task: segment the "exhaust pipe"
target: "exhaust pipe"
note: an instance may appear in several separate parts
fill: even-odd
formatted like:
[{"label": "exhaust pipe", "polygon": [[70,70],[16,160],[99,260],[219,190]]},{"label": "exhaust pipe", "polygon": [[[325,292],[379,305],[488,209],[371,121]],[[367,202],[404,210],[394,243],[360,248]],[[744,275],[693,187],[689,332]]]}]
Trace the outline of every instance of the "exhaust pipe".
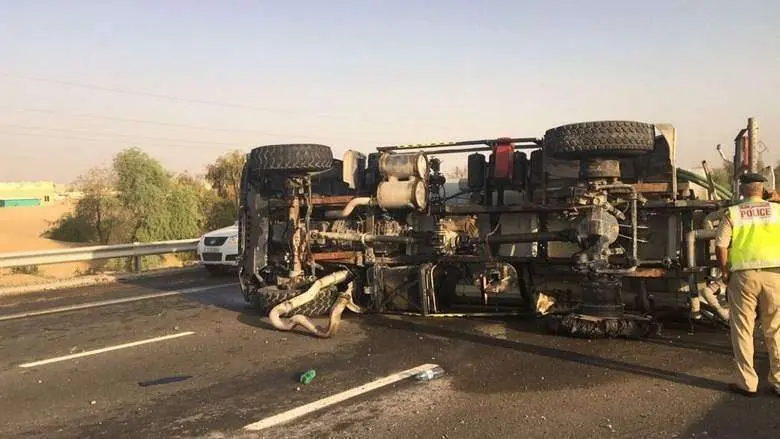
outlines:
[{"label": "exhaust pipe", "polygon": [[374,200],[370,197],[358,197],[349,201],[342,211],[329,211],[325,213],[325,217],[329,219],[345,218],[349,216],[357,206],[369,206],[373,204]]},{"label": "exhaust pipe", "polygon": [[725,284],[720,280],[712,283],[699,291],[699,296],[716,311],[723,320],[727,322],[729,321],[730,313],[728,308],[724,308],[716,296],[716,292],[720,291],[726,288]]},{"label": "exhaust pipe", "polygon": [[[722,306],[715,295],[715,291],[725,287],[722,281],[716,281],[699,291],[695,272],[693,271],[696,267],[696,260],[695,249],[697,240],[710,240],[716,238],[716,230],[712,229],[712,223],[705,223],[709,228],[692,230],[686,234],[686,268],[690,270],[688,283],[693,305],[698,305],[698,301],[702,299],[715,310],[722,319],[728,322],[730,314],[728,309]],[[712,214],[707,217],[708,222],[717,215]],[[694,306],[693,313],[698,314],[698,306]],[[716,212],[721,214],[723,212]]]},{"label": "exhaust pipe", "polygon": [[326,339],[335,333],[340,323],[340,317],[346,307],[352,303],[351,290],[341,295],[331,310],[329,323],[327,328],[320,327],[311,322],[307,317],[299,314],[288,318],[280,317],[313,300],[322,290],[345,281],[351,276],[349,270],[342,270],[323,277],[314,282],[307,291],[274,307],[269,314],[270,322],[277,330],[290,331],[297,326],[301,326],[316,336]]}]

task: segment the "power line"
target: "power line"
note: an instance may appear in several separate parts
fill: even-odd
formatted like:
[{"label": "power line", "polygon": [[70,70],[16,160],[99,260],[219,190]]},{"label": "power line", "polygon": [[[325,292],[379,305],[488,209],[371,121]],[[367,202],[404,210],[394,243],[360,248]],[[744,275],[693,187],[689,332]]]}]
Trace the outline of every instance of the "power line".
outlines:
[{"label": "power line", "polygon": [[[250,149],[256,146],[246,141],[246,148],[238,145],[245,142],[215,142],[176,138],[138,135],[122,133],[98,132],[83,130],[77,130],[61,128],[13,124],[0,124],[0,127],[27,130],[36,130],[72,133],[79,135],[87,135],[92,134],[100,136],[105,136],[108,138],[75,136],[46,136],[35,133],[18,133],[0,132],[8,135],[44,137],[77,140],[88,140],[98,142],[108,142],[117,139],[111,139],[111,137],[123,139],[129,139],[127,143],[138,143],[131,141],[136,139],[149,140],[154,140],[168,142],[180,142],[187,145],[178,145],[170,143],[152,143],[144,142],[145,145],[165,148],[168,147],[184,147],[195,148],[222,147],[226,149]],[[302,137],[298,139],[307,139],[307,137]]]},{"label": "power line", "polygon": [[[32,81],[105,92],[120,94],[139,96],[182,103],[192,103],[201,105],[205,105],[265,112],[321,118],[343,118],[345,117],[327,113],[307,113],[302,111],[258,106],[192,98],[188,98],[171,95],[139,91],[68,81],[36,77],[24,75],[14,75],[0,72],[0,76],[13,79]],[[385,120],[370,119],[360,116],[349,116],[350,119],[386,124],[395,124],[396,122]],[[449,126],[439,125],[434,123],[424,122],[425,126],[435,126],[447,129],[453,129]],[[412,123],[418,125],[422,123]]]},{"label": "power line", "polygon": [[1,127],[36,130],[52,131],[81,134],[92,134],[113,137],[136,139],[161,140],[168,142],[181,142],[193,144],[212,145],[227,146],[227,144],[235,142],[212,142],[187,139],[160,137],[152,136],[136,135],[120,133],[94,132],[90,131],[59,128],[35,126],[8,124],[0,124]]},{"label": "power line", "polygon": [[[81,142],[91,142],[100,143],[105,146],[106,140],[86,137],[49,135],[45,134],[31,133],[17,133],[5,131],[0,131],[0,136],[8,135],[13,136],[50,138],[62,140],[75,140]],[[24,154],[18,154],[13,151],[9,153],[3,153],[3,157],[8,157],[18,159],[38,159],[40,158],[28,152]],[[190,149],[195,148],[200,148],[197,146],[179,145],[144,143],[143,146],[158,146],[180,148],[186,148]],[[134,144],[132,145],[125,145],[122,147],[140,146]],[[189,172],[189,170],[179,171],[182,172]]]},{"label": "power line", "polygon": [[[103,139],[91,137],[71,136],[50,135],[35,133],[20,133],[16,132],[0,131],[0,135],[5,135],[25,137],[39,137],[66,140],[75,140],[91,142],[105,143],[113,140],[111,139]],[[199,145],[186,145],[166,144],[148,143],[144,142],[143,145],[150,146],[164,147],[181,148],[186,148],[190,149],[194,148],[209,149],[207,146]],[[137,142],[128,142],[128,146],[137,146]]]},{"label": "power line", "polygon": [[[292,137],[296,136],[289,133],[260,130],[228,128],[169,122],[117,117],[87,113],[70,113],[49,109],[27,108],[23,108],[0,105],[0,109],[4,109],[13,111],[32,112],[82,118],[126,122],[140,124],[145,124],[202,130],[207,131],[258,134],[270,136],[287,137]],[[376,140],[328,136],[317,136],[316,138],[324,140],[334,140],[352,142],[362,142],[378,144],[388,144],[385,142]]]},{"label": "power line", "polygon": [[285,110],[276,108],[252,106],[247,105],[181,97],[169,95],[116,88],[68,81],[58,80],[21,75],[12,75],[0,72],[0,76],[14,79],[18,79],[66,86],[113,93],[139,96],[172,101],[224,107],[245,109],[250,110],[294,114],[299,114],[302,112],[291,110]]}]

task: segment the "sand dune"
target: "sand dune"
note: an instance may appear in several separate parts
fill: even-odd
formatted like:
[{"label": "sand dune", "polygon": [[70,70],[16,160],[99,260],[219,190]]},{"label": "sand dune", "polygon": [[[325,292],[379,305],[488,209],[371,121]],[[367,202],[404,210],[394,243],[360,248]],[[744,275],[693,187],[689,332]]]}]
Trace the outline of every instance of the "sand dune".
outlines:
[{"label": "sand dune", "polygon": [[40,237],[51,225],[64,214],[70,212],[74,207],[70,204],[60,204],[52,206],[23,207],[13,208],[0,208],[0,252],[12,252],[30,250],[40,250],[61,248],[75,245],[73,244],[60,242]]},{"label": "sand dune", "polygon": [[[74,208],[71,203],[48,206],[25,207],[11,208],[0,208],[0,252],[13,252],[54,249],[77,246],[78,244],[68,243],[46,239],[41,236],[52,224],[64,214],[69,212]],[[44,266],[40,266],[38,275],[11,274],[9,270],[1,270],[0,275],[0,285],[6,286],[45,282],[53,280],[74,277],[78,271],[86,271],[89,265],[82,263],[69,263]]]}]

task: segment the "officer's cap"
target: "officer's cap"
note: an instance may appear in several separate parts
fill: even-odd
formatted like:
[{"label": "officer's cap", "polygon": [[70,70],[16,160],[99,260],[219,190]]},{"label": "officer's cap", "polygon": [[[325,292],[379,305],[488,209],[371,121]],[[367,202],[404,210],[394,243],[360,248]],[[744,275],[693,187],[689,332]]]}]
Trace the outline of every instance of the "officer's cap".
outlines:
[{"label": "officer's cap", "polygon": [[767,179],[761,175],[756,173],[747,173],[740,175],[739,180],[741,184],[762,183],[767,182]]}]

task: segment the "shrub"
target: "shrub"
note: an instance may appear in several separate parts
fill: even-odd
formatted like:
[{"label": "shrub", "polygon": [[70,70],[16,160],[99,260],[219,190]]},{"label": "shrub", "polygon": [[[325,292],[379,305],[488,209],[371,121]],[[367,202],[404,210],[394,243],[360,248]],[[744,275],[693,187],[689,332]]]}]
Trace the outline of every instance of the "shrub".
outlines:
[{"label": "shrub", "polygon": [[39,265],[24,265],[26,266],[11,267],[11,273],[15,274],[36,275],[39,273]]}]

